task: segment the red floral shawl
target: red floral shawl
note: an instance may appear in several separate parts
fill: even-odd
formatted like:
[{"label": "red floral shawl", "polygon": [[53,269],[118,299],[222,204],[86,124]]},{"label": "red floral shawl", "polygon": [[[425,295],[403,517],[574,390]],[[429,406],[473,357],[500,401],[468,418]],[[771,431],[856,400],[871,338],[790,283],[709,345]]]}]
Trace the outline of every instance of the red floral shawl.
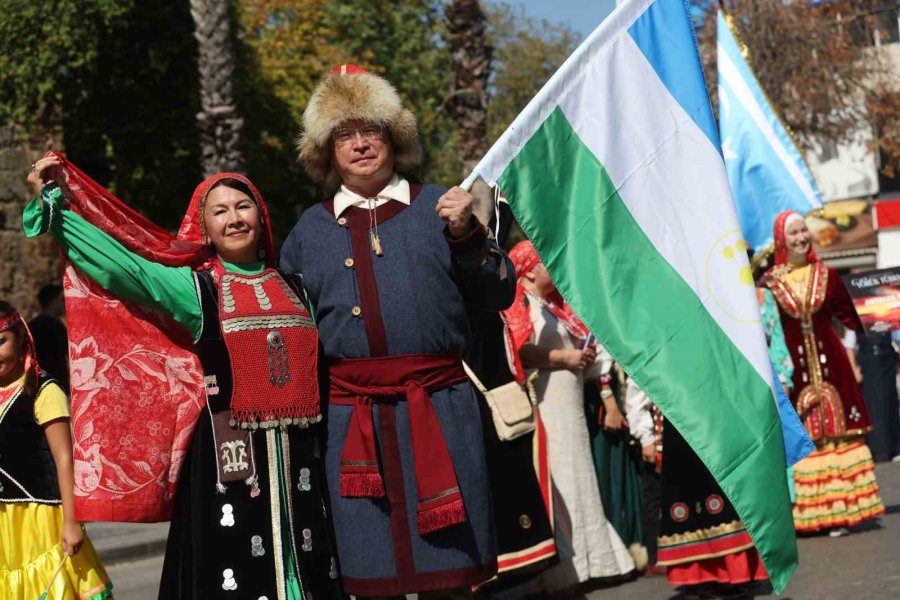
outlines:
[{"label": "red floral shawl", "polygon": [[[69,337],[76,513],[80,520],[150,522],[170,519],[178,478],[199,413],[205,402],[202,370],[189,335],[164,313],[122,301],[107,292],[64,260],[64,286]],[[202,200],[212,183],[226,176],[245,182],[253,191],[265,223],[261,243],[268,263],[275,260],[266,207],[254,186],[241,175],[221,174],[202,182],[195,192],[178,236],[172,236],[110,194],[61,155],[55,154],[63,164],[56,178],[71,209],[140,256],[168,266],[187,266],[196,269],[211,265],[214,255],[210,246],[203,244],[200,222]]]}]

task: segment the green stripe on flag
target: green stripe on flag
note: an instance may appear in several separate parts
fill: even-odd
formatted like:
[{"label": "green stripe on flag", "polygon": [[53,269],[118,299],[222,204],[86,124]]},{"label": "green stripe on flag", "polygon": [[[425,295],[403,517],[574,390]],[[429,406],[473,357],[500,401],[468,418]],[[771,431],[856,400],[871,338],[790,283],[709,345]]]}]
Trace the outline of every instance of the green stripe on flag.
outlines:
[{"label": "green stripe on flag", "polygon": [[796,540],[786,479],[782,432],[771,389],[705,308],[695,292],[657,250],[627,208],[603,166],[578,137],[560,107],[556,108],[498,178],[498,185],[508,197],[515,216],[539,252],[559,290],[608,351],[643,388],[708,467],[736,509],[756,545],[777,591],[782,590],[797,564]]}]

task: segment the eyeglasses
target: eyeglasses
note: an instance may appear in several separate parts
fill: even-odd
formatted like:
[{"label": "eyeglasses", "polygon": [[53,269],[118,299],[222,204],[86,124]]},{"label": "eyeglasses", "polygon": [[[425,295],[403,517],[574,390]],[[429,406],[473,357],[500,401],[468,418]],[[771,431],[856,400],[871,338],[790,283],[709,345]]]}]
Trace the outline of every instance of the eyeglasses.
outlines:
[{"label": "eyeglasses", "polygon": [[357,132],[365,140],[372,140],[381,139],[384,134],[384,126],[376,123],[370,123],[357,128],[346,128],[336,129],[333,133],[333,139],[338,146],[345,146],[355,139]]}]

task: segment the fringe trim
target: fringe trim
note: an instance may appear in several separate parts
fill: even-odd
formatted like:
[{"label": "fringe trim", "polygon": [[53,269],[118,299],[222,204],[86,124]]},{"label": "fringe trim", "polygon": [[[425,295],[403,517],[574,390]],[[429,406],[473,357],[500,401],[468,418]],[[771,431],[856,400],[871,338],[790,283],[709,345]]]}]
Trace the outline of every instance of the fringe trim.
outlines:
[{"label": "fringe trim", "polygon": [[635,564],[635,569],[638,571],[643,571],[649,563],[648,549],[643,545],[637,542],[635,542],[628,546],[628,551],[632,558]]},{"label": "fringe trim", "polygon": [[386,496],[382,476],[378,473],[341,473],[340,478],[340,493],[342,497],[359,497],[380,498]]},{"label": "fringe trim", "polygon": [[857,441],[840,444],[827,445],[797,464],[794,469],[794,479],[796,494],[793,510],[795,527],[798,531],[807,533],[829,528],[845,526],[851,527],[867,520],[876,518],[884,514],[885,509],[880,497],[871,454],[863,442]]},{"label": "fringe trim", "polygon": [[860,513],[858,517],[851,518],[849,517],[815,519],[812,523],[806,522],[799,522],[795,516],[795,528],[797,532],[804,533],[816,533],[823,530],[838,527],[854,527],[866,521],[878,518],[884,515],[885,511],[882,508],[880,511],[869,513]]},{"label": "fringe trim", "polygon": [[429,533],[454,525],[467,521],[463,502],[461,497],[450,502],[433,508],[424,509],[420,506],[417,512],[417,526],[419,534],[422,535]]},{"label": "fringe trim", "polygon": [[230,426],[253,430],[260,429],[266,430],[294,425],[303,428],[307,428],[318,423],[323,420],[319,404],[305,406],[291,406],[274,410],[261,411],[257,409],[234,409],[232,406]]}]

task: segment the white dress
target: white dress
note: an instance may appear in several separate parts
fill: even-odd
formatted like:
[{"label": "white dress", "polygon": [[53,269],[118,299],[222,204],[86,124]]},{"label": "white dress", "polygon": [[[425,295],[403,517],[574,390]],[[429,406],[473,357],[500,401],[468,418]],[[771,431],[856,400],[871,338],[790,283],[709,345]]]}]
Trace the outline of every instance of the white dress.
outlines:
[{"label": "white dress", "polygon": [[[606,353],[601,351],[596,362],[582,374],[566,370],[540,369],[535,382],[541,417],[547,431],[549,462],[553,484],[557,492],[554,497],[555,528],[560,564],[543,573],[543,582],[547,592],[559,591],[590,579],[609,577],[627,573],[635,569],[633,559],[604,513],[592,455],[584,407],[584,376],[595,378],[610,368],[611,361]],[[578,347],[560,321],[534,296],[529,295],[529,308],[534,330],[530,343],[544,349],[570,349]]]}]

